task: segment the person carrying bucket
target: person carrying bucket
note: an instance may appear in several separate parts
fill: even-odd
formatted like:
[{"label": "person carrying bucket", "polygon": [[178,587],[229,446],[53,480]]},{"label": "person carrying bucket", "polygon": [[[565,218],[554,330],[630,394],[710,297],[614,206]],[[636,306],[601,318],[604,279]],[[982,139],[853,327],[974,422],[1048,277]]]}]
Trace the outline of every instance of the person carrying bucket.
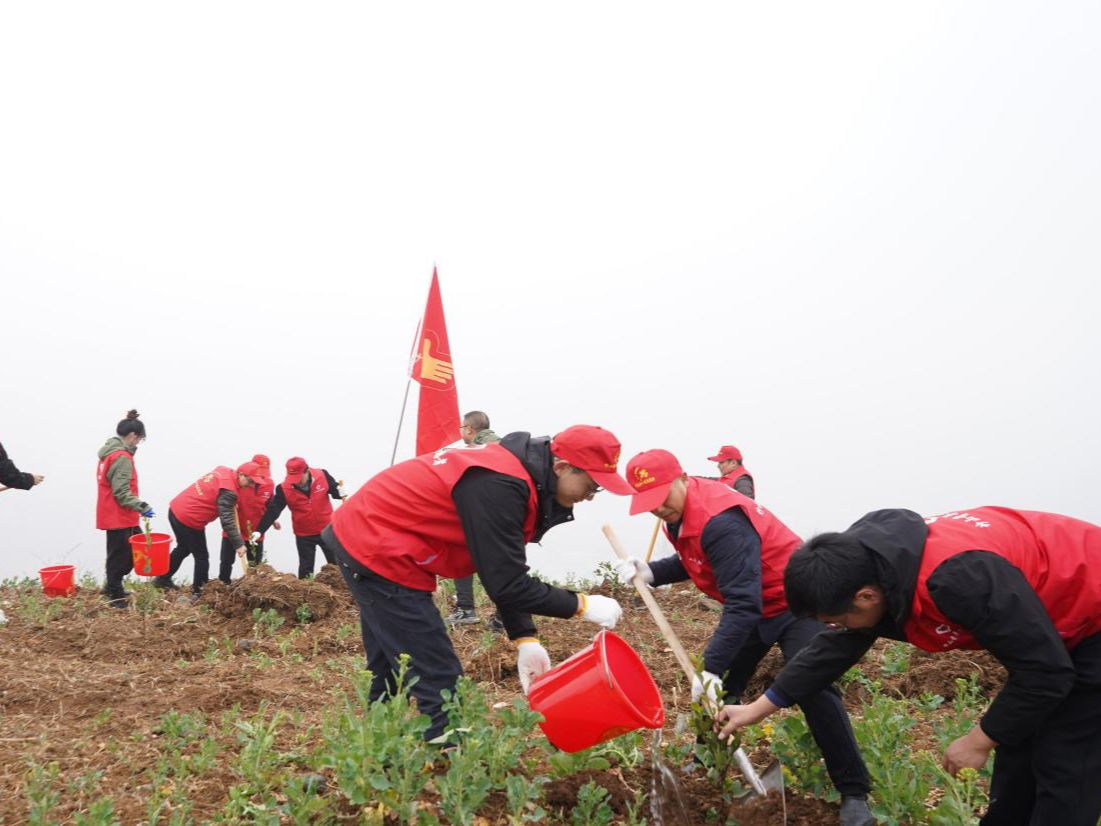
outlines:
[{"label": "person carrying bucket", "polygon": [[989,804],[982,826],[1020,825],[1096,826],[1101,808],[1101,526],[1057,514],[984,505],[925,517],[904,508],[871,511],[843,532],[816,535],[793,554],[784,575],[785,590],[793,612],[822,620],[831,629],[818,635],[795,662],[788,663],[761,697],[746,705],[729,705],[719,714],[723,737],[827,685],[858,662],[879,637],[905,641],[925,651],[987,650],[1005,666],[1009,678],[976,725],[946,748],[942,764],[949,773],[984,767],[994,751]]},{"label": "person carrying bucket", "polygon": [[333,551],[321,535],[330,522],[333,514],[331,499],[343,500],[343,494],[338,483],[325,468],[310,468],[304,458],[294,457],[286,462],[287,476],[276,489],[253,535],[260,538],[275,522],[286,506],[291,509],[292,525],[299,559],[298,578],[304,579],[313,575],[317,548],[320,547],[327,562],[334,563]]},{"label": "person carrying bucket", "polygon": [[[264,536],[256,532],[267,506],[271,502],[275,486],[271,478],[269,457],[263,454],[255,454],[251,460],[258,466],[260,475],[263,479],[263,483],[240,488],[238,495],[238,524],[242,537],[255,535],[251,542],[245,544],[248,549],[246,553],[247,561],[250,567],[261,564],[264,558]],[[233,544],[227,533],[223,530],[220,550],[219,571],[219,579],[227,585],[231,580],[232,570],[237,558]],[[280,525],[276,521],[273,526],[278,530]]]},{"label": "person carrying bucket", "polygon": [[247,551],[237,523],[237,506],[240,489],[264,483],[259,467],[255,462],[249,461],[234,469],[220,465],[190,485],[170,502],[169,519],[178,546],[171,551],[169,573],[154,578],[153,585],[163,589],[176,589],[172,578],[188,556],[194,556],[193,594],[198,595],[209,576],[209,556],[205,531],[206,525],[218,519],[233,546],[235,554],[242,555]]},{"label": "person carrying bucket", "polygon": [[[741,696],[762,658],[778,643],[786,662],[807,646],[824,627],[812,618],[797,618],[788,611],[783,588],[783,570],[801,539],[765,508],[720,481],[687,476],[673,453],[658,449],[637,454],[627,465],[626,476],[632,488],[631,515],[649,512],[661,519],[677,554],[649,563],[631,556],[617,564],[617,574],[627,584],[637,575],[651,587],[691,579],[701,591],[724,604],[721,619],[705,651],[703,675],[693,680],[692,699],[695,703],[705,693],[715,703],[720,686],[731,699]],[[840,818],[841,826],[875,826],[866,800],[871,783],[838,691],[829,683],[799,701],[809,728],[824,757],[828,772],[842,799]]]},{"label": "person carrying bucket", "polygon": [[125,418],[117,424],[116,435],[108,439],[98,452],[97,485],[96,528],[106,532],[106,560],[103,596],[114,608],[127,608],[129,593],[124,590],[123,580],[133,569],[133,556],[129,538],[139,532],[139,515],[150,519],[155,515],[149,504],[139,498],[138,475],[134,459],[138,446],[146,439],[146,429],[136,410],[130,410]]},{"label": "person carrying bucket", "polygon": [[44,476],[30,473],[21,472],[8,455],[1,442],[0,444],[0,491],[11,489],[29,490],[44,481]]},{"label": "person carrying bucket", "polygon": [[400,654],[409,654],[416,682],[411,689],[420,711],[432,718],[425,739],[437,738],[448,724],[440,691],[453,690],[462,670],[442,618],[432,599],[438,576],[453,578],[478,574],[490,599],[497,605],[509,639],[517,644],[519,678],[526,694],[531,678],[550,670],[550,657],[538,641],[531,614],[568,618],[578,617],[607,628],[614,627],[622,612],[617,601],[607,597],[577,593],[547,584],[529,575],[525,544],[539,541],[551,527],[573,520],[573,508],[605,488],[622,496],[631,490],[616,471],[621,445],[609,430],[578,424],[553,437],[533,437],[527,432],[511,433],[495,444],[446,448],[395,465],[371,478],[337,511],[322,536],[334,550],[342,574],[357,603],[368,669],[376,676],[369,695],[373,701],[394,690]]}]

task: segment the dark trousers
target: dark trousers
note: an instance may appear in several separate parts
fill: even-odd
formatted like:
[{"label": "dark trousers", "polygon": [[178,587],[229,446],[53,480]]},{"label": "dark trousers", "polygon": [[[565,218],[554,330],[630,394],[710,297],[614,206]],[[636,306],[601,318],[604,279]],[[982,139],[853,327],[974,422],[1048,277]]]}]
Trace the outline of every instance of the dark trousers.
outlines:
[{"label": "dark trousers", "polygon": [[[837,689],[832,686],[799,704],[812,734],[821,751],[832,782],[842,795],[867,795],[870,786],[868,773],[859,751],[849,718]],[[788,661],[807,645],[814,636],[826,627],[811,618],[796,618],[786,613],[778,617],[762,620],[729,666],[724,682],[728,703],[740,702],[741,696],[761,660],[771,648],[774,640],[779,643],[784,661]]]},{"label": "dark trousers", "polygon": [[[228,537],[223,536],[221,541],[219,567],[219,579],[224,583],[229,584],[234,566],[237,560],[236,549]],[[246,543],[246,553],[250,567],[263,563],[263,551],[264,541],[260,540],[256,545],[255,553],[249,551]]]},{"label": "dark trousers", "polygon": [[410,668],[407,679],[415,675],[418,679],[409,692],[416,698],[418,710],[433,720],[424,738],[431,740],[443,733],[448,722],[440,691],[445,689],[453,691],[462,668],[453,648],[445,626],[430,592],[407,588],[384,578],[364,567],[349,556],[328,526],[323,533],[327,545],[335,550],[338,565],[359,609],[362,638],[367,660],[367,667],[374,676],[369,699],[375,701],[396,690],[395,675],[399,666],[399,656],[404,653],[410,656]]},{"label": "dark trousers", "polygon": [[176,540],[176,547],[171,551],[168,577],[174,576],[188,556],[194,556],[194,572],[192,590],[198,593],[209,578],[209,555],[205,531],[186,526],[177,519],[174,513],[169,510],[169,521]]},{"label": "dark trousers", "polygon": [[123,588],[123,578],[133,570],[133,554],[129,541],[130,537],[140,532],[140,528],[134,527],[106,530],[106,543],[105,592],[112,593],[121,592]]},{"label": "dark trousers", "polygon": [[457,606],[460,609],[466,611],[473,611],[475,608],[473,575],[460,578],[454,580]]},{"label": "dark trousers", "polygon": [[996,748],[988,812],[980,821],[983,826],[1095,826],[1101,816],[1101,634],[1096,634],[1081,642],[1070,654],[1078,675],[1071,693],[1055,706],[1030,738],[1016,745],[1001,745]]},{"label": "dark trousers", "polygon": [[313,575],[317,547],[320,547],[326,561],[333,564],[336,560],[331,549],[323,535],[299,536],[295,537],[296,546],[299,559],[298,578],[303,579]]}]

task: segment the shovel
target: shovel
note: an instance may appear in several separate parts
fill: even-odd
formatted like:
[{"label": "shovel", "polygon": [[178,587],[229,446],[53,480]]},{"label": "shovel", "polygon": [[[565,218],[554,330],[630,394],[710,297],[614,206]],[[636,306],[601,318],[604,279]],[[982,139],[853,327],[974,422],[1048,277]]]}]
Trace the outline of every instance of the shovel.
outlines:
[{"label": "shovel", "polygon": [[[649,588],[637,575],[633,580],[633,584],[646,605],[687,678],[690,685],[696,677],[696,670]],[[778,761],[774,761],[762,776],[758,774],[740,746],[733,755],[736,763],[755,794],[762,797],[767,795],[769,791],[777,791],[783,796],[783,783],[782,770]],[[602,530],[619,559],[626,560],[628,555],[610,525],[605,525]],[[718,711],[711,699],[704,693],[704,701],[713,715]]]}]

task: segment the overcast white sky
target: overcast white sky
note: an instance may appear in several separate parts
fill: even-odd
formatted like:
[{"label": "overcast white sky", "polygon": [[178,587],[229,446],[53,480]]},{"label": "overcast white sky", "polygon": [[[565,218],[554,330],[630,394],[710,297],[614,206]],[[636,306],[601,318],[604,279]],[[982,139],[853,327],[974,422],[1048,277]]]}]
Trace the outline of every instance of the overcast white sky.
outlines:
[{"label": "overcast white sky", "polygon": [[[40,565],[69,561],[102,577],[104,535],[94,529],[96,451],[129,407],[140,409],[150,437],[138,454],[142,491],[166,531],[168,501],[204,471],[266,451],[277,466],[298,453],[356,487],[388,463],[405,381],[407,355],[435,262],[439,267],[462,408],[488,410],[495,429],[554,433],[573,423],[601,424],[621,437],[625,458],[654,446],[675,451],[689,472],[711,472],[706,457],[724,442],[741,446],[763,502],[800,534],[842,528],[872,508],[903,506],[927,513],[987,503],[1053,510],[1101,523],[1098,288],[1101,163],[1101,7],[1094,3],[540,4],[5,3],[0,18],[0,439],[21,469],[49,477],[34,491],[0,493],[0,576],[33,575]],[[644,551],[653,519],[627,516],[626,501],[605,493],[528,555],[541,571],[586,573],[611,555],[598,528],[608,520],[634,550]],[[268,539],[276,565],[294,570],[293,540],[288,529]]]}]

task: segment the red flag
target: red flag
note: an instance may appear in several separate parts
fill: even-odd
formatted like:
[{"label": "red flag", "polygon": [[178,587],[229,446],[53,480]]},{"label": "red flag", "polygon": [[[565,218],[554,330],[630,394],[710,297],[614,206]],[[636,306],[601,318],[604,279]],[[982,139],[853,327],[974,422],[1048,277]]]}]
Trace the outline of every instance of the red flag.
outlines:
[{"label": "red flag", "polygon": [[414,348],[411,375],[420,385],[416,447],[417,455],[433,452],[460,439],[460,419],[454,371],[450,353],[443,307],[436,269],[434,270],[426,307]]}]

